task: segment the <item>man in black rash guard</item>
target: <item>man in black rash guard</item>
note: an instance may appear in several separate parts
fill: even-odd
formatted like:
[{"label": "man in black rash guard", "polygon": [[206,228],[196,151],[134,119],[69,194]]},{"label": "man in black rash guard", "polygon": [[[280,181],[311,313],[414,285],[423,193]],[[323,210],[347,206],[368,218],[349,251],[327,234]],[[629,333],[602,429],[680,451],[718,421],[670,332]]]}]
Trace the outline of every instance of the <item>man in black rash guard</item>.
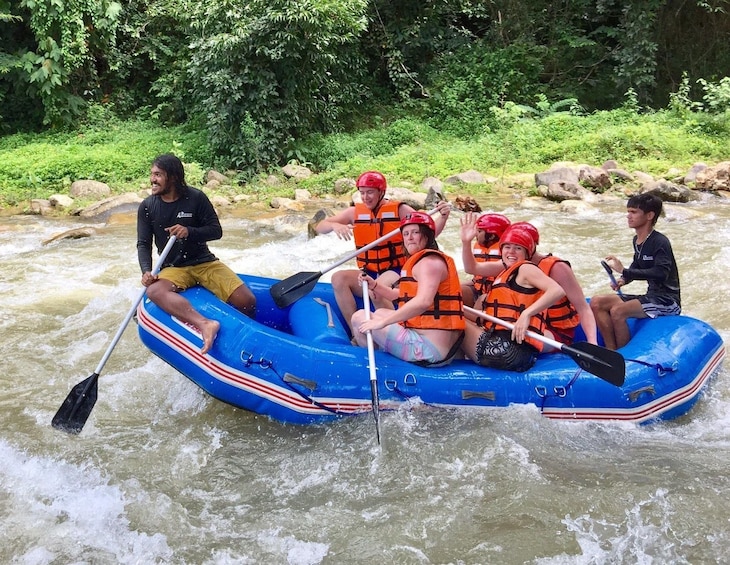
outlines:
[{"label": "man in black rash guard", "polygon": [[615,291],[634,280],[646,280],[648,284],[646,294],[642,295],[623,294],[599,295],[591,298],[590,304],[596,319],[598,329],[603,338],[607,348],[615,350],[627,344],[630,338],[630,334],[627,322],[627,318],[644,318],[680,314],[681,308],[680,283],[678,269],[669,239],[653,229],[662,211],[662,200],[654,194],[644,193],[630,197],[627,203],[627,216],[628,224],[636,233],[633,239],[634,257],[630,266],[626,269],[617,257],[610,255],[605,258],[610,267],[621,275],[613,287]]},{"label": "man in black rash guard", "polygon": [[[186,185],[182,161],[172,154],[162,154],[153,161],[150,174],[151,194],[139,205],[137,219],[137,242],[138,258],[142,273],[142,283],[147,289],[147,296],[164,311],[198,328],[203,336],[202,354],[206,353],[212,346],[220,327],[220,322],[206,318],[194,309],[188,300],[178,293],[198,283],[251,318],[255,317],[256,300],[252,292],[231,269],[218,260],[207,246],[207,242],[222,238],[222,228],[212,204],[202,191]],[[160,252],[172,234],[178,237],[158,276],[152,275],[152,239]]]}]

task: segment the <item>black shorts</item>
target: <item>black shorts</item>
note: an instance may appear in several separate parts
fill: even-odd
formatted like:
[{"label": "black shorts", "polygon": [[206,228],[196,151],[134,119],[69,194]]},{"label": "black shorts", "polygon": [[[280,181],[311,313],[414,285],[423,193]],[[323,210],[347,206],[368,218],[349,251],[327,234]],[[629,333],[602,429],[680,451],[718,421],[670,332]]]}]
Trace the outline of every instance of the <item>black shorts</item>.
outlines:
[{"label": "black shorts", "polygon": [[511,339],[511,332],[507,330],[485,330],[479,338],[476,348],[476,359],[478,364],[485,367],[520,372],[526,371],[534,365],[537,355],[536,348],[524,342],[520,344]]}]

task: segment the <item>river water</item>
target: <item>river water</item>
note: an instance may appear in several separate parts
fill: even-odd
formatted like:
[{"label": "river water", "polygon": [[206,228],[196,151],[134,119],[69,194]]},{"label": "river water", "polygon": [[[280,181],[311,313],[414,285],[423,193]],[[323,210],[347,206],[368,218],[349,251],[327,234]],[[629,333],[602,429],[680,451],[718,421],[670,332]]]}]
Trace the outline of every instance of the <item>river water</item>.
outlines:
[{"label": "river water", "polygon": [[[377,446],[372,416],[351,417],[322,426],[287,426],[215,401],[141,345],[132,321],[101,373],[98,401],[82,433],[75,437],[51,428],[50,420],[72,387],[92,374],[140,289],[132,219],[100,225],[93,237],[42,243],[59,232],[88,225],[76,220],[26,217],[0,218],[0,290],[4,299],[0,320],[5,351],[0,390],[3,417],[0,426],[0,563],[26,564],[231,564],[335,564],[348,563],[463,564],[716,563],[730,557],[730,381],[727,361],[687,417],[654,425],[549,421],[532,408],[397,411],[381,414],[382,447]],[[730,203],[708,198],[700,204],[670,205],[657,228],[671,238],[680,267],[684,313],[710,322],[730,344],[728,261],[730,257]],[[328,235],[307,241],[305,216],[263,221],[221,214],[225,237],[210,248],[236,271],[283,278],[297,272],[323,270],[352,251],[352,244]],[[540,250],[570,259],[587,295],[611,292],[599,259],[611,251],[630,263],[632,231],[626,227],[624,201],[599,204],[577,214],[500,204],[494,208],[514,219],[532,221],[542,230]],[[458,214],[453,214],[439,243],[459,261]]]}]

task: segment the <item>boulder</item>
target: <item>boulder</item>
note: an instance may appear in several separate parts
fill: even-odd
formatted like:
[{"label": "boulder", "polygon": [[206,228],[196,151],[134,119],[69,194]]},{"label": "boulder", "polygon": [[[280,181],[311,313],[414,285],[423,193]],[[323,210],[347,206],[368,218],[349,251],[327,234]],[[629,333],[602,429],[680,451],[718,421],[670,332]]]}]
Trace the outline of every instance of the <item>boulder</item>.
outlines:
[{"label": "boulder", "polygon": [[93,227],[84,227],[80,228],[75,228],[55,235],[50,238],[43,241],[42,244],[46,245],[52,242],[64,239],[77,239],[89,237],[96,234],[97,230]]},{"label": "boulder", "polygon": [[442,192],[444,184],[441,180],[435,177],[428,177],[424,179],[420,187],[427,192],[433,189]]},{"label": "boulder", "polygon": [[695,182],[698,174],[707,170],[708,166],[704,163],[699,162],[694,164],[684,176],[683,181],[684,184]]},{"label": "boulder", "polygon": [[695,181],[695,188],[700,190],[715,191],[721,190],[725,191],[730,190],[730,161],[724,161],[714,166],[698,172]]},{"label": "boulder", "polygon": [[479,172],[475,170],[470,170],[465,172],[450,176],[445,179],[444,183],[452,185],[465,184],[485,184],[487,179]]},{"label": "boulder", "polygon": [[580,181],[578,173],[574,167],[564,166],[551,168],[547,171],[534,174],[535,182],[535,186],[548,186],[552,183],[564,183],[569,182],[577,184]]},{"label": "boulder", "polygon": [[139,195],[135,193],[127,193],[120,195],[104,199],[89,206],[80,211],[78,215],[86,219],[92,219],[96,221],[106,221],[112,214],[136,211],[142,201]]},{"label": "boulder", "polygon": [[641,189],[641,193],[645,193],[649,192],[658,195],[664,202],[682,202],[684,203],[697,200],[698,196],[693,193],[688,187],[671,182],[664,179],[660,179],[649,183],[644,183]]},{"label": "boulder", "polygon": [[66,195],[56,194],[49,197],[49,202],[52,207],[62,209],[69,208],[73,205],[74,201],[72,198]]},{"label": "boulder", "polygon": [[612,184],[610,176],[607,171],[601,168],[587,165],[582,165],[579,169],[578,176],[580,184],[584,187],[589,189],[593,192],[601,193],[610,188]]},{"label": "boulder", "polygon": [[295,180],[299,180],[308,178],[312,175],[312,171],[308,168],[304,166],[296,164],[290,163],[282,167],[282,171],[285,176],[289,178],[294,178]]},{"label": "boulder", "polygon": [[334,183],[333,190],[335,195],[339,196],[356,190],[356,184],[355,180],[348,178],[337,179]]},{"label": "boulder", "polygon": [[206,180],[208,184],[212,181],[217,181],[219,185],[226,184],[230,184],[230,179],[226,175],[215,170],[211,168],[206,175]]},{"label": "boulder", "polygon": [[95,199],[107,197],[111,194],[111,188],[105,183],[93,180],[78,180],[73,182],[70,189],[70,196],[74,198],[84,198]]}]

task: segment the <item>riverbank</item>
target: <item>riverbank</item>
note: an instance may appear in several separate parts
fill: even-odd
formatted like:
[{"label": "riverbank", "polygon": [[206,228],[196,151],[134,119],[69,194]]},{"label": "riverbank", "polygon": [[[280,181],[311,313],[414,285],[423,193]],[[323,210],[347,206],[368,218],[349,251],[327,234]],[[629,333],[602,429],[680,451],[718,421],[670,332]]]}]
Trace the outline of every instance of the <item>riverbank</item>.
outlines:
[{"label": "riverbank", "polygon": [[[577,211],[583,206],[607,200],[621,199],[638,192],[654,192],[667,202],[691,202],[712,196],[727,199],[730,195],[730,161],[724,161],[712,166],[698,162],[685,171],[670,169],[666,175],[657,177],[643,171],[627,171],[614,161],[606,161],[600,166],[558,162],[546,170],[497,178],[472,169],[443,178],[427,177],[417,186],[391,186],[388,190],[388,197],[406,202],[417,208],[430,208],[440,199],[447,199],[462,211],[479,211],[500,208],[518,202],[525,206],[538,208],[557,203],[563,211]],[[307,167],[289,165],[257,184],[235,186],[235,178],[212,170],[205,173],[203,189],[221,215],[253,219],[268,219],[283,215],[310,215],[312,224],[318,213],[329,214],[359,199],[353,178],[337,178],[329,189],[314,194],[304,187],[312,185],[314,175]],[[47,199],[32,199],[27,207],[5,208],[2,216],[28,213],[51,217],[75,217],[92,222],[103,222],[112,216],[135,210],[149,191],[111,195],[111,189],[103,183],[92,181],[79,181],[71,185],[70,195],[56,194]]]}]

